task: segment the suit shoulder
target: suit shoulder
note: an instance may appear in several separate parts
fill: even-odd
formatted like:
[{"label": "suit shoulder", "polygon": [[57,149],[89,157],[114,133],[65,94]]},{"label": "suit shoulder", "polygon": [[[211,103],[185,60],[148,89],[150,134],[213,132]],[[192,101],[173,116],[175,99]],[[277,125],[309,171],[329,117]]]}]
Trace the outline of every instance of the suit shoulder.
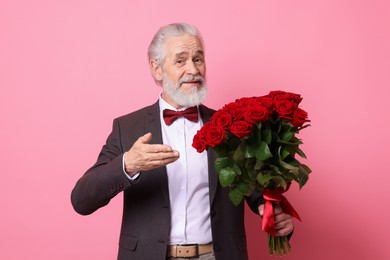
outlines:
[{"label": "suit shoulder", "polygon": [[202,104],[202,105],[199,106],[199,108],[202,118],[206,118],[207,121],[216,111],[215,110],[208,107]]},{"label": "suit shoulder", "polygon": [[150,105],[137,110],[124,115],[118,117],[113,120],[117,121],[121,123],[121,122],[125,122],[142,120],[146,117],[144,116],[156,114],[159,112],[158,107],[155,102],[155,104]]},{"label": "suit shoulder", "polygon": [[200,104],[200,109],[204,109],[204,110],[209,112],[212,113],[216,112],[216,110],[208,107],[207,106],[202,104],[201,106]]}]

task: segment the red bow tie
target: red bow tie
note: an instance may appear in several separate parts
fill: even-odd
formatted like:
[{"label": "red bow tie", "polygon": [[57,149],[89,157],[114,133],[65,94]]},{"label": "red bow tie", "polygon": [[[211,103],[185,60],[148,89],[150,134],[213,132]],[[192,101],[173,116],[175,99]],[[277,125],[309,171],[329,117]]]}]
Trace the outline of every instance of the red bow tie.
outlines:
[{"label": "red bow tie", "polygon": [[189,120],[193,122],[197,122],[198,120],[198,111],[197,107],[191,107],[187,109],[182,111],[177,111],[166,109],[163,112],[163,114],[164,120],[167,125],[171,125],[177,118],[182,116]]}]

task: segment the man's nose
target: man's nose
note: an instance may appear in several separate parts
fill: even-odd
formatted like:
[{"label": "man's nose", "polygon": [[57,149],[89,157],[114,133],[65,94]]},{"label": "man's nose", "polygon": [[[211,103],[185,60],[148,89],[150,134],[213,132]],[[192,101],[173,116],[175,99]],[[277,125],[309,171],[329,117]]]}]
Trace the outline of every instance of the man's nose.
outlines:
[{"label": "man's nose", "polygon": [[194,75],[198,75],[199,73],[199,69],[197,65],[198,64],[196,64],[192,61],[190,62],[188,62],[187,65],[186,72],[189,74]]}]

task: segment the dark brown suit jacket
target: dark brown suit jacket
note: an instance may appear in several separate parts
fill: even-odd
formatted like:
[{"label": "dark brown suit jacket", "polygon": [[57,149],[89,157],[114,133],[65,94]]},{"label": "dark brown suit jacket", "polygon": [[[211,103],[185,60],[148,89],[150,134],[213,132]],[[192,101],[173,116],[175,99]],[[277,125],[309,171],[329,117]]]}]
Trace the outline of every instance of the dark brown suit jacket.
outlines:
[{"label": "dark brown suit jacket", "polygon": [[[166,167],[162,167],[141,173],[135,184],[131,183],[122,170],[122,156],[133,144],[138,138],[148,132],[153,133],[152,143],[162,143],[162,138],[158,102],[152,105],[118,118],[114,119],[112,131],[101,151],[97,161],[79,180],[72,191],[71,200],[74,208],[79,214],[87,215],[108,204],[111,199],[124,190],[124,198],[123,217],[119,242],[118,260],[165,260],[170,236],[170,205]],[[246,236],[244,226],[244,207],[243,202],[235,208],[228,198],[228,190],[218,185],[218,178],[214,168],[214,162],[216,155],[211,151],[208,152],[209,168],[210,213],[214,251],[217,260],[247,260]],[[203,122],[208,121],[214,111],[202,105],[200,105],[200,112]],[[248,205],[256,212],[261,199],[258,194],[247,199]]]}]

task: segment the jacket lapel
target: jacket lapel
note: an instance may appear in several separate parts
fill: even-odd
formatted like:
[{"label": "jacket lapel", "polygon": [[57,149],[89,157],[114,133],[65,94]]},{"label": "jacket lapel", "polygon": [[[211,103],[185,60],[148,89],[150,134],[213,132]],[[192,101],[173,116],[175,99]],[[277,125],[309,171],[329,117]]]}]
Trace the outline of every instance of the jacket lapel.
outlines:
[{"label": "jacket lapel", "polygon": [[[207,153],[208,157],[208,161],[209,179],[209,183],[210,203],[211,206],[213,202],[215,197],[215,196],[218,184],[218,176],[216,172],[214,167],[214,163],[216,159],[216,154],[212,149],[208,149]],[[215,111],[208,108],[200,104],[199,108],[201,116],[203,123],[205,123],[210,120],[210,118]]]},{"label": "jacket lapel", "polygon": [[[152,139],[151,143],[156,144],[162,144],[163,142],[162,137],[162,133],[160,121],[160,116],[159,101],[153,104],[147,112],[145,116],[145,133],[152,132]],[[157,168],[153,174],[156,174],[156,179],[158,182],[160,188],[165,200],[166,200],[167,206],[169,205],[168,179],[167,174],[166,167]]]}]

